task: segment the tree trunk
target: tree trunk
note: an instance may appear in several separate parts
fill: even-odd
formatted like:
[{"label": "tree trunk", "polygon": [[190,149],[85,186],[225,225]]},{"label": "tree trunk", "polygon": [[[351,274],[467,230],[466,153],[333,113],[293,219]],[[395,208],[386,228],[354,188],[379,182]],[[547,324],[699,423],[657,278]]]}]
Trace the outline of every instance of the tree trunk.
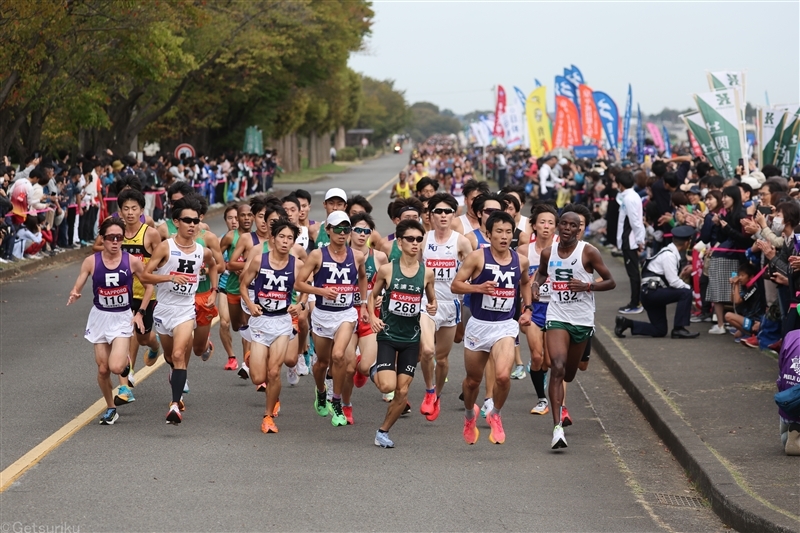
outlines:
[{"label": "tree trunk", "polygon": [[302,164],[302,157],[300,144],[300,140],[296,132],[291,134],[292,152],[292,167],[294,172],[301,170]]},{"label": "tree trunk", "polygon": [[344,126],[340,125],[337,129],[335,133],[335,147],[337,151],[343,148],[345,148],[346,144],[346,131]]},{"label": "tree trunk", "polygon": [[317,134],[314,130],[309,134],[308,141],[308,168],[312,169],[316,168],[320,166],[319,157],[319,139]]}]

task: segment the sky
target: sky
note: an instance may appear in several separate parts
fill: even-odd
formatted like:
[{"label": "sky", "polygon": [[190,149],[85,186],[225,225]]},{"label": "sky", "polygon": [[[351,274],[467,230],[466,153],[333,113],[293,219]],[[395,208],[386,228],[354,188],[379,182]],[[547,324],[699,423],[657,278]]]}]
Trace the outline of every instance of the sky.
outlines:
[{"label": "sky", "polygon": [[351,55],[349,65],[355,70],[373,78],[395,80],[395,87],[404,91],[409,104],[424,100],[461,114],[494,108],[494,86],[501,83],[510,95],[515,85],[527,93],[533,89],[535,78],[548,88],[548,109],[554,109],[553,79],[573,63],[582,71],[586,85],[609,94],[621,109],[624,104],[628,82],[632,85],[634,106],[639,103],[644,114],[656,114],[666,107],[681,110],[693,106],[692,93],[709,92],[706,71],[746,70],[746,100],[754,105],[765,105],[765,90],[771,104],[800,104],[800,2],[687,2],[673,1],[605,2],[601,1],[561,2],[388,2],[374,1],[374,25],[364,51]]}]

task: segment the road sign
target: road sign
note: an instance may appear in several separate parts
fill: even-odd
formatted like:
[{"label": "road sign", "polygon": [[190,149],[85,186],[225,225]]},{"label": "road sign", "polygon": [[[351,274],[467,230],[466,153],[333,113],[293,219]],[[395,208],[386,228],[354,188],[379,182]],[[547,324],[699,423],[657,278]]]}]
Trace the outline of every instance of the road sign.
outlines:
[{"label": "road sign", "polygon": [[195,157],[196,153],[194,147],[187,143],[182,143],[175,148],[174,154],[176,158],[183,159],[188,158]]}]

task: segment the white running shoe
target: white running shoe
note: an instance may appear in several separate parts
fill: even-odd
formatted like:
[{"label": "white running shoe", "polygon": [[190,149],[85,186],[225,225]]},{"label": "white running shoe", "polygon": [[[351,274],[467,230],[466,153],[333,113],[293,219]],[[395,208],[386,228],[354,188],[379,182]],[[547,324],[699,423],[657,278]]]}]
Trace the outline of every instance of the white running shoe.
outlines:
[{"label": "white running shoe", "polygon": [[326,389],[326,393],[327,399],[328,401],[332,401],[333,395],[333,380],[331,379],[326,379],[325,381]]},{"label": "white running shoe", "polygon": [[725,327],[721,327],[717,324],[716,324],[709,330],[709,334],[716,335],[723,335],[727,333],[727,331]]},{"label": "white running shoe", "polygon": [[287,380],[290,386],[294,386],[299,383],[299,376],[296,367],[288,367],[286,372]]},{"label": "white running shoe", "polygon": [[544,415],[549,412],[549,404],[547,399],[539,399],[536,405],[530,412],[531,414]]},{"label": "white running shoe", "polygon": [[392,392],[382,394],[382,398],[384,402],[390,402],[393,400],[394,396],[394,391],[390,391]]},{"label": "white running shoe", "polygon": [[480,411],[481,416],[484,418],[492,411],[494,406],[492,398],[487,398],[489,399],[486,399]]},{"label": "white running shoe", "polygon": [[567,442],[566,442],[563,429],[561,425],[555,425],[553,432],[553,438],[551,444],[551,449],[558,449],[567,447]]},{"label": "white running shoe", "polygon": [[297,364],[295,368],[298,376],[304,376],[309,374],[309,369],[305,362],[305,358],[303,354],[299,354]]},{"label": "white running shoe", "polygon": [[135,387],[135,383],[136,381],[133,370],[132,369],[129,373],[129,375],[127,377],[129,384],[130,387]]}]

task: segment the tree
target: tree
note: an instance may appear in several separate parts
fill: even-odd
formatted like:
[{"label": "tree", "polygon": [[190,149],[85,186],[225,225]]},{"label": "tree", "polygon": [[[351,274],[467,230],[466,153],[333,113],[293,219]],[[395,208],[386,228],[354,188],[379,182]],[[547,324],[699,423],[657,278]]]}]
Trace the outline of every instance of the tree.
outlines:
[{"label": "tree", "polygon": [[426,102],[420,102],[413,104],[410,108],[411,117],[409,128],[412,138],[420,140],[424,140],[436,134],[447,134],[456,133],[462,130],[462,126],[460,121],[452,116],[452,112],[449,112],[451,116],[445,115],[436,105]]},{"label": "tree", "polygon": [[407,105],[403,91],[395,90],[394,85],[394,80],[386,80],[380,81],[363,75],[362,80],[363,104],[357,126],[359,128],[374,129],[373,138],[376,142],[382,143],[393,134],[401,132],[408,122],[409,117]]}]

